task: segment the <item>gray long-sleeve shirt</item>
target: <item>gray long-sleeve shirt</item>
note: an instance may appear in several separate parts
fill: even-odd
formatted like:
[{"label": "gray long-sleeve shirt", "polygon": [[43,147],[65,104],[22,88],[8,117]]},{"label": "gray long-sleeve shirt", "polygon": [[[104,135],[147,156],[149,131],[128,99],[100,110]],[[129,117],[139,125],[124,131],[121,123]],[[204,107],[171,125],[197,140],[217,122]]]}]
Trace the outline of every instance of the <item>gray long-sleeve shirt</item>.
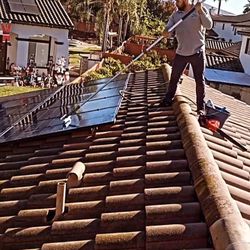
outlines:
[{"label": "gray long-sleeve shirt", "polygon": [[[206,29],[211,29],[213,24],[211,17],[207,9],[203,8],[203,13],[199,14],[195,11],[181,23],[175,28],[174,33],[176,37],[178,42],[178,46],[176,52],[177,54],[185,56],[189,56],[194,54],[201,50],[205,50],[205,33]],[[168,22],[166,26],[166,31],[173,25],[181,19],[187,12],[183,11],[175,11],[170,17]]]}]

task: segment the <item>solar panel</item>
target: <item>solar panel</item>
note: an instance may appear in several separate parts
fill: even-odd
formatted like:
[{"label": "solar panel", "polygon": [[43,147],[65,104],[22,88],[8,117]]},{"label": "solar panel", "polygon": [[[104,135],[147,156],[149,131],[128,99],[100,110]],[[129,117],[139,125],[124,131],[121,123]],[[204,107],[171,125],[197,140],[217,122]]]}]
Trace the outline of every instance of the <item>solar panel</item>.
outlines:
[{"label": "solar panel", "polygon": [[10,10],[11,12],[18,13],[26,14],[39,15],[40,13],[39,9],[35,1],[36,0],[7,0],[9,4]]},{"label": "solar panel", "polygon": [[[49,102],[36,112],[33,112],[33,115],[29,114],[17,125],[13,126],[8,132],[0,134],[0,143],[25,138],[42,135],[74,129],[87,127],[91,127],[103,124],[112,123],[115,119],[117,113],[121,102],[121,98],[119,91],[125,88],[129,79],[129,75],[121,75],[115,80],[109,83],[108,82],[109,79],[104,79],[82,84],[72,84],[66,86],[52,98]],[[65,126],[64,121],[60,118],[65,115],[70,121],[69,126]]]},{"label": "solar panel", "polygon": [[10,11],[12,12],[19,13],[25,13],[25,10],[23,4],[20,2],[9,2]]}]

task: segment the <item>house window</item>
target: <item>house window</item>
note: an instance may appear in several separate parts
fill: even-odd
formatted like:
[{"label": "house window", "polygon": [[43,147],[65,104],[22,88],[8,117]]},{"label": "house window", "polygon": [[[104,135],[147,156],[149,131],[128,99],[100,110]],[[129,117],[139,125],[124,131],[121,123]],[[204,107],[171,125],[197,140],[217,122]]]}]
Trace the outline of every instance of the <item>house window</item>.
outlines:
[{"label": "house window", "polygon": [[36,66],[39,67],[46,67],[47,61],[48,61],[49,45],[48,43],[42,43],[30,41],[29,43],[28,56],[28,60],[29,62],[30,58],[34,58]]},{"label": "house window", "polygon": [[37,67],[46,67],[47,61],[48,63],[49,51],[49,37],[48,37],[45,35],[37,35],[33,36],[26,40],[29,42],[28,57],[28,64],[31,58],[35,60],[34,61]]},{"label": "house window", "polygon": [[246,43],[245,54],[246,54],[250,55],[250,38],[248,38]]}]

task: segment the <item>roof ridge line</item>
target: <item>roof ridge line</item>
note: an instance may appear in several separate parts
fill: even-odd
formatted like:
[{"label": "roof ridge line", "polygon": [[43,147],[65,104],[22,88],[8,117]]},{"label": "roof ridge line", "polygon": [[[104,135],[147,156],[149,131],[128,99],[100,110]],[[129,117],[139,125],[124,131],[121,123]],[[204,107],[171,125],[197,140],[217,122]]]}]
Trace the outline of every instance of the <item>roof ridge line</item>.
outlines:
[{"label": "roof ridge line", "polygon": [[[217,164],[214,159],[212,153],[208,147],[196,117],[191,114],[191,108],[184,97],[180,96],[181,92],[178,87],[177,92],[178,96],[176,96],[173,105],[173,109],[176,116],[178,125],[180,129],[183,145],[189,165],[189,167],[193,177],[195,190],[201,205],[202,210],[205,216],[205,219],[212,237],[215,249],[235,249],[236,245],[242,249],[248,249],[250,229],[242,217],[236,203],[231,196],[227,187],[221,175]],[[168,74],[165,66],[162,67],[164,77]],[[219,234],[222,237],[218,237]]]}]

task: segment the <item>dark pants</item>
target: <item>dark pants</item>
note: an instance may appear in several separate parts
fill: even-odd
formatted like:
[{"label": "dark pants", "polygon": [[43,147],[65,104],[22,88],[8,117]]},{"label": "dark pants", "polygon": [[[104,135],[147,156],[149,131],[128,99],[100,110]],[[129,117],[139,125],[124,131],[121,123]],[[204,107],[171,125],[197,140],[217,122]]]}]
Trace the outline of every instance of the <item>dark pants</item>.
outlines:
[{"label": "dark pants", "polygon": [[205,52],[201,51],[191,56],[183,56],[176,54],[176,55],[173,61],[173,65],[172,70],[171,77],[166,95],[166,101],[170,101],[174,98],[175,92],[176,94],[177,85],[184,70],[187,64],[190,63],[192,66],[193,71],[196,84],[196,92],[197,110],[202,110],[204,106],[205,90],[205,81],[204,77],[205,63]]}]

